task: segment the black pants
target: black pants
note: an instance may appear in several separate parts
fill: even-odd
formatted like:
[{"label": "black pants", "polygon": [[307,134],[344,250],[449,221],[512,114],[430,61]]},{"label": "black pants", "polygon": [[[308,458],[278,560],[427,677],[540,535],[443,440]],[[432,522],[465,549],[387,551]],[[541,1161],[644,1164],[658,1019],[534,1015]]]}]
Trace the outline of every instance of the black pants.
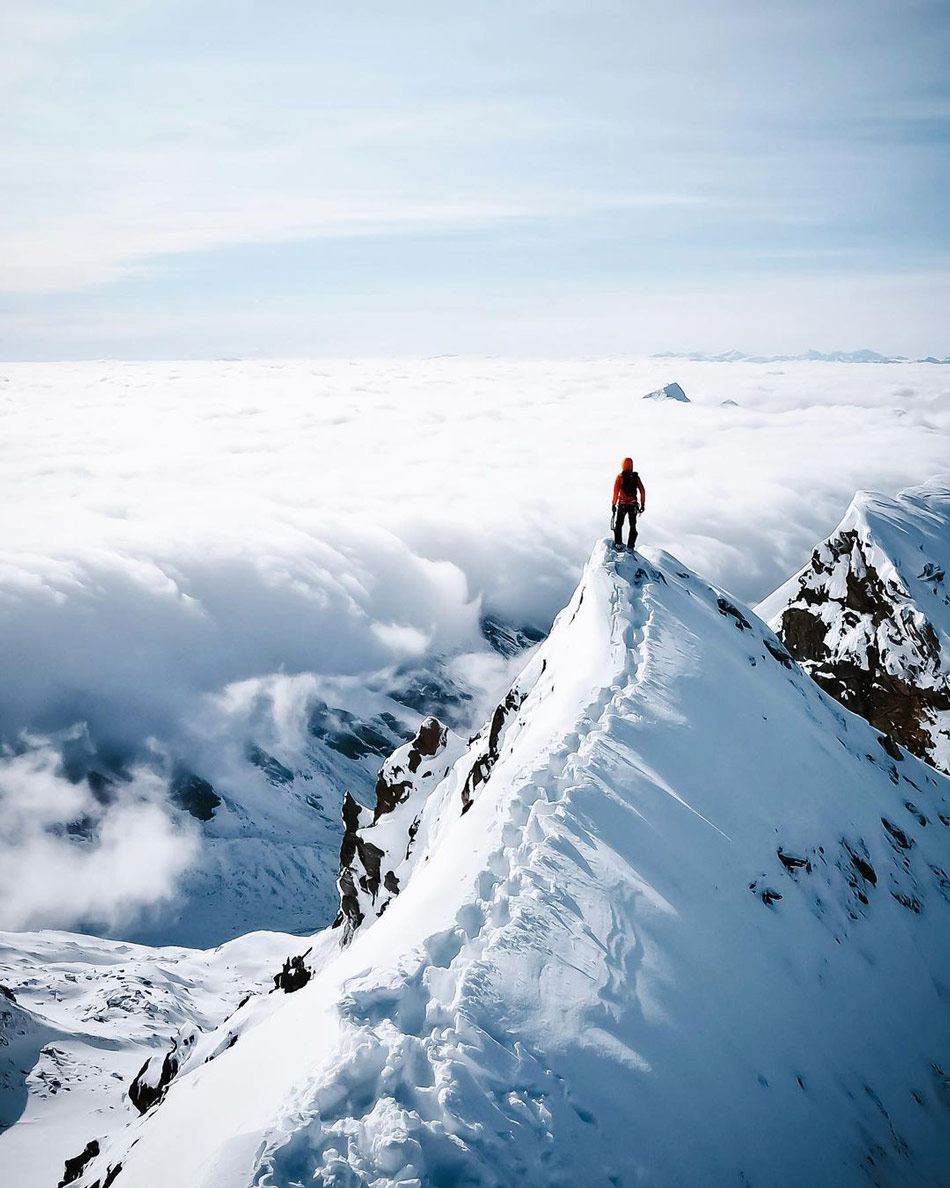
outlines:
[{"label": "black pants", "polygon": [[625,518],[629,521],[627,548],[634,548],[637,540],[637,523],[638,505],[634,503],[626,504],[618,503],[616,509],[614,531],[614,541],[619,546],[622,542],[622,530]]}]

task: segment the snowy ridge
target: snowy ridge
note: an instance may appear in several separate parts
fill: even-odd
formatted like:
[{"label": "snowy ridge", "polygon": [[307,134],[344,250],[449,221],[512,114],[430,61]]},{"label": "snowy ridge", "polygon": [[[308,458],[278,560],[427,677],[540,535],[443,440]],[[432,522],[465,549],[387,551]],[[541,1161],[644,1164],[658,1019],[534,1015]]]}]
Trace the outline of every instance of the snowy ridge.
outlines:
[{"label": "snowy ridge", "polygon": [[765,624],[665,554],[615,556],[599,544],[575,595],[495,716],[425,803],[416,837],[414,871],[382,916],[361,926],[345,949],[327,932],[314,940],[314,977],[297,994],[256,995],[227,1019],[228,1047],[214,1031],[204,1041],[217,1055],[173,1080],[160,1106],[108,1137],[77,1182],[85,1188],[113,1177],[121,1188],[323,1185],[617,1185],[934,1183],[950,1159],[950,969],[950,782],[910,756],[888,754],[873,729],[829,700],[795,665]]},{"label": "snowy ridge", "polygon": [[759,612],[778,631],[790,649],[825,690],[943,771],[950,771],[950,533],[950,476],[942,476],[890,498],[859,491],[833,534],[816,548],[808,565],[760,605]]}]

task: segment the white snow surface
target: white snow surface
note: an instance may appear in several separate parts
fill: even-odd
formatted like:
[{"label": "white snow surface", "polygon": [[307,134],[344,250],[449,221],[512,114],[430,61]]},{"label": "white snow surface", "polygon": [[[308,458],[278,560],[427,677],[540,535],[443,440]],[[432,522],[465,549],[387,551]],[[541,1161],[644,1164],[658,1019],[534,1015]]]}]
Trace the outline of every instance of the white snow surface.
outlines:
[{"label": "white snow surface", "polygon": [[[925,365],[675,363],[692,404],[639,399],[671,379],[668,359],[433,359],[0,364],[0,655],[0,925],[19,928],[72,927],[158,942],[211,943],[250,927],[311,928],[332,908],[325,868],[339,841],[338,804],[343,790],[370,791],[378,755],[352,762],[311,738],[307,726],[318,703],[371,721],[416,674],[436,674],[445,687],[466,692],[457,725],[473,729],[512,675],[479,634],[480,613],[545,629],[570,595],[595,536],[604,531],[612,482],[623,456],[631,453],[650,494],[640,542],[665,547],[747,600],[760,598],[798,567],[860,486],[891,493],[946,465],[950,417],[950,369]],[[177,765],[211,782],[224,803],[202,826],[170,804],[164,790]],[[63,751],[88,742],[88,765],[122,773],[105,795],[62,775]],[[258,747],[293,776],[280,786],[246,756]]]},{"label": "white snow surface", "polygon": [[[121,1162],[121,1188],[289,1188],[296,1185],[586,1185],[935,1185],[950,1162],[950,782],[911,756],[892,761],[869,726],[826,697],[787,657],[765,624],[663,552],[616,555],[599,544],[576,593],[521,676],[494,763],[463,816],[459,792],[486,747],[480,737],[425,802],[411,877],[380,918],[362,925],[349,947],[337,950],[332,932],[318,938],[316,976],[298,993],[255,996],[224,1025],[237,1042],[174,1080],[162,1104],[126,1127],[89,1126],[104,1148],[78,1182],[87,1186]],[[222,1049],[220,1028],[205,1040],[209,1052]]]},{"label": "white snow surface", "polygon": [[37,933],[0,933],[0,983],[15,994],[16,1004],[0,996],[0,1180],[5,1188],[52,1187],[61,1179],[65,1160],[83,1150],[93,1129],[105,1130],[137,1116],[126,1095],[131,1081],[147,1059],[164,1056],[171,1039],[183,1029],[198,1029],[210,1035],[246,995],[267,990],[286,956],[302,951],[299,938],[276,933],[253,933],[208,952],[177,948],[157,949],[67,933],[48,931]]}]

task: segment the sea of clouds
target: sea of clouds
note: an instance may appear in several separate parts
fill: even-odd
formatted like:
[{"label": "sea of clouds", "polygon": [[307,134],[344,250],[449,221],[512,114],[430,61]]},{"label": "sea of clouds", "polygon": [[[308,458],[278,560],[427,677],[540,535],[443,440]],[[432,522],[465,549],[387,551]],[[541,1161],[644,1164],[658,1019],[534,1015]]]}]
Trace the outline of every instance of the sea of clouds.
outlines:
[{"label": "sea of clouds", "polygon": [[[30,364],[0,364],[0,656],[0,927],[122,925],[170,895],[199,844],[193,824],[170,811],[159,776],[179,755],[224,746],[229,691],[263,679],[300,690],[300,678],[361,683],[374,674],[431,657],[484,652],[478,621],[484,611],[544,629],[567,599],[595,538],[607,532],[612,483],[623,455],[632,454],[649,492],[640,543],[664,548],[752,604],[803,564],[814,542],[832,529],[858,487],[893,492],[947,468],[950,436],[950,368],[929,365],[725,364],[633,359],[521,360],[447,358],[409,360]],[[62,768],[63,738],[78,738],[127,767],[128,779],[99,799]],[[692,403],[642,401],[642,395],[676,379]],[[490,697],[503,668],[472,660],[473,681]],[[307,698],[274,696],[283,718],[306,715]],[[235,731],[247,715],[235,707]]]}]

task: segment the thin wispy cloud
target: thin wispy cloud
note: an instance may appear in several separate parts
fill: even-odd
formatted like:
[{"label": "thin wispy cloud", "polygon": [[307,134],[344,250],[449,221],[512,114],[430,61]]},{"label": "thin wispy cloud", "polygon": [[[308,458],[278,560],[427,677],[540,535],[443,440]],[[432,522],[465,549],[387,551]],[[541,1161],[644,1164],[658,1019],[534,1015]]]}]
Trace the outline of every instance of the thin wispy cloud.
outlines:
[{"label": "thin wispy cloud", "polygon": [[[0,351],[8,355],[83,353],[83,324],[96,323],[85,353],[176,352],[162,318],[200,293],[200,307],[222,310],[189,353],[221,353],[236,304],[251,312],[264,301],[287,309],[283,333],[261,333],[260,351],[308,353],[308,336],[293,328],[303,293],[309,300],[310,327],[334,337],[333,298],[358,288],[366,314],[355,349],[392,350],[385,324],[413,295],[421,307],[418,325],[437,312],[431,349],[452,347],[442,329],[446,307],[500,306],[494,329],[504,326],[513,301],[521,316],[582,296],[593,319],[621,291],[630,298],[673,277],[682,296],[714,287],[741,295],[749,271],[776,285],[802,270],[859,294],[868,275],[946,277],[950,238],[941,213],[950,173],[945,147],[950,109],[950,16],[932,1],[825,4],[804,0],[764,6],[737,0],[724,5],[519,0],[467,9],[420,2],[357,9],[295,0],[277,10],[244,3],[27,4],[5,0],[4,17],[0,264]],[[886,349],[940,350],[941,319],[923,290],[910,292]],[[808,305],[778,310],[759,344],[747,341],[738,322],[731,340],[705,345],[796,346],[809,327]],[[684,322],[671,311],[653,342],[613,335],[615,350],[698,344],[704,318]],[[20,297],[47,328],[24,345],[13,313]],[[468,320],[462,349],[496,349],[492,331]],[[110,317],[139,312],[139,337],[109,338]],[[245,260],[238,285],[228,264],[236,252],[267,247]],[[479,276],[460,275],[458,256],[470,253],[482,263]],[[553,325],[546,341],[556,348],[561,330]],[[408,261],[393,240],[413,243]]]}]

